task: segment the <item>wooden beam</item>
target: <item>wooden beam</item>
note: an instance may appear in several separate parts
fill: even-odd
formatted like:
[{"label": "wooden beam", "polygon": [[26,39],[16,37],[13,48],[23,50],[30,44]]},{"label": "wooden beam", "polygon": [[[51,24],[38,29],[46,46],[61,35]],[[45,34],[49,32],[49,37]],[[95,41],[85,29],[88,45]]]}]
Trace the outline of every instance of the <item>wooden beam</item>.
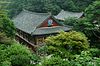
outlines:
[{"label": "wooden beam", "polygon": [[16,36],[17,36],[23,40],[30,45],[35,48],[39,47],[38,46],[33,44],[34,43],[29,42],[29,41],[18,34],[16,32]]}]

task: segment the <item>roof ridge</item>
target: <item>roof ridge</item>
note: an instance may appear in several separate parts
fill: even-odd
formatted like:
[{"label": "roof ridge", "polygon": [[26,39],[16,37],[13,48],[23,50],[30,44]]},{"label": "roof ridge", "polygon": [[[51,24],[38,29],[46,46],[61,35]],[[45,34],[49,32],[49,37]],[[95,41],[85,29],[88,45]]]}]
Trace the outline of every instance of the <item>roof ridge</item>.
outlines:
[{"label": "roof ridge", "polygon": [[22,12],[32,13],[33,15],[33,13],[36,14],[45,14],[49,15],[49,13],[43,13],[35,12],[27,10],[24,9]]},{"label": "roof ridge", "polygon": [[34,33],[37,27],[35,27],[31,33],[31,35]]},{"label": "roof ridge", "polygon": [[61,13],[62,12],[66,12],[77,13],[83,13],[83,11],[81,12],[75,12],[66,10],[66,11],[62,9],[60,12]]}]

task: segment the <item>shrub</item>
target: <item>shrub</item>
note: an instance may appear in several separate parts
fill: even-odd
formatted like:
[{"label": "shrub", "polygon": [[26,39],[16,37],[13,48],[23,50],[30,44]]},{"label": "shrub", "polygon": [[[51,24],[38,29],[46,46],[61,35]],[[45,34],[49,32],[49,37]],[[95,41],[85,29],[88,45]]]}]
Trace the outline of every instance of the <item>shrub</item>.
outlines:
[{"label": "shrub", "polygon": [[48,58],[46,56],[45,59],[43,58],[40,63],[41,64],[36,65],[39,66],[100,66],[100,58],[95,57],[91,56],[91,55],[90,51],[82,51],[81,54],[77,55],[73,55],[74,57],[74,59],[70,59],[70,60],[67,58],[62,59],[61,57],[57,56],[52,56]]},{"label": "shrub", "polygon": [[[14,43],[16,44],[11,45],[11,47],[7,49],[8,56],[10,56],[11,61],[13,65],[17,66],[21,66],[19,65],[24,66],[30,65],[30,61],[34,62],[34,63],[38,61],[39,60],[37,56],[34,54],[25,46],[18,44]],[[13,51],[12,52],[12,50],[13,50]]]},{"label": "shrub", "polygon": [[0,43],[8,45],[12,43],[10,42],[14,42],[12,40],[5,35],[5,33],[0,33]]},{"label": "shrub", "polygon": [[76,28],[77,22],[78,19],[75,17],[69,17],[67,18],[66,18],[64,23],[67,25],[73,26],[74,27],[75,26]]},{"label": "shrub", "polygon": [[7,61],[3,61],[5,62],[2,62],[2,66],[11,66],[11,62]]},{"label": "shrub", "polygon": [[68,60],[63,60],[61,57],[57,56],[56,57],[46,58],[42,60],[41,64],[37,65],[38,66],[69,66]]},{"label": "shrub", "polygon": [[20,55],[13,55],[12,57],[11,55],[11,60],[12,66],[26,66],[30,64],[30,58],[28,56]]},{"label": "shrub", "polygon": [[[31,52],[27,47],[20,44],[13,42],[15,43],[10,44],[12,45],[7,46],[4,44],[0,44],[0,66],[1,66],[5,64],[6,65],[7,64],[11,63],[12,66],[25,66],[30,65],[30,61],[34,62],[34,63],[38,62],[39,58],[39,57]],[[7,63],[6,61],[7,59]],[[33,63],[32,65],[34,65]],[[9,62],[9,63],[8,63],[8,62]]]},{"label": "shrub", "polygon": [[75,59],[71,60],[71,62],[75,62],[73,64],[73,66],[79,66],[77,65],[84,66],[100,66],[100,58],[90,56],[93,55],[89,52],[91,51],[82,51],[80,55],[75,55]]},{"label": "shrub", "polygon": [[15,36],[15,28],[13,23],[9,18],[7,15],[8,14],[6,14],[1,11],[0,12],[0,32],[4,32],[5,33],[7,37],[14,38]]},{"label": "shrub", "polygon": [[52,36],[47,38],[46,40],[46,44],[48,47],[48,52],[52,53],[57,52],[61,53],[64,52],[65,53],[67,51],[74,53],[77,53],[83,51],[81,50],[85,50],[89,48],[89,43],[86,36],[82,33],[74,31],[69,31],[71,32],[59,32],[61,33],[56,36]]},{"label": "shrub", "polygon": [[100,57],[100,49],[96,48],[91,48],[90,50],[90,54],[91,53],[93,57]]}]

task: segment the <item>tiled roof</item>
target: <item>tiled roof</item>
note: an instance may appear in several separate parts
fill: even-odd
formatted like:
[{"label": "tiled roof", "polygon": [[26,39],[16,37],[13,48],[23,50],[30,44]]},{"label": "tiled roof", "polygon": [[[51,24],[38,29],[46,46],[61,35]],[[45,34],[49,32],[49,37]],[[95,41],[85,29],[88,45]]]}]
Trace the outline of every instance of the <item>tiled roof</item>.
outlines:
[{"label": "tiled roof", "polygon": [[39,25],[46,19],[50,16],[48,13],[38,13],[32,12],[25,10],[20,13],[20,14],[13,18],[14,25],[17,26],[15,27],[28,33],[29,33],[33,32],[35,28]]},{"label": "tiled roof", "polygon": [[[51,16],[52,15],[50,15],[47,13],[38,13],[32,12],[25,10],[20,13],[20,14],[13,18],[13,21],[16,28],[21,30],[25,32],[30,34],[35,35],[47,34],[56,33],[62,30],[65,31],[69,31],[71,28],[60,25],[55,27],[48,27],[38,28],[39,25],[45,20]],[[53,16],[52,18],[55,20],[56,20]],[[56,22],[58,23],[58,19]]]},{"label": "tiled roof", "polygon": [[80,18],[83,14],[81,11],[81,13],[75,12],[71,12],[62,10],[57,16],[54,17],[57,19],[64,20],[65,18],[72,17]]},{"label": "tiled roof", "polygon": [[72,29],[71,27],[65,26],[57,26],[55,27],[48,27],[38,28],[31,34],[34,35],[39,35],[48,34],[57,33],[61,31],[68,31]]}]

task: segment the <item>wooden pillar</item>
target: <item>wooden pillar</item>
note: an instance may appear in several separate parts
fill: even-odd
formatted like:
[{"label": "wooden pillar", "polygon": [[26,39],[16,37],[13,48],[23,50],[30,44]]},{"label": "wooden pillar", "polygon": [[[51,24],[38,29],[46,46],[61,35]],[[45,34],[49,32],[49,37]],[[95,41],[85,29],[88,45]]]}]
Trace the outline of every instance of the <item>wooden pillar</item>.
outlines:
[{"label": "wooden pillar", "polygon": [[35,45],[37,45],[37,40],[36,36],[32,36],[33,40]]}]

